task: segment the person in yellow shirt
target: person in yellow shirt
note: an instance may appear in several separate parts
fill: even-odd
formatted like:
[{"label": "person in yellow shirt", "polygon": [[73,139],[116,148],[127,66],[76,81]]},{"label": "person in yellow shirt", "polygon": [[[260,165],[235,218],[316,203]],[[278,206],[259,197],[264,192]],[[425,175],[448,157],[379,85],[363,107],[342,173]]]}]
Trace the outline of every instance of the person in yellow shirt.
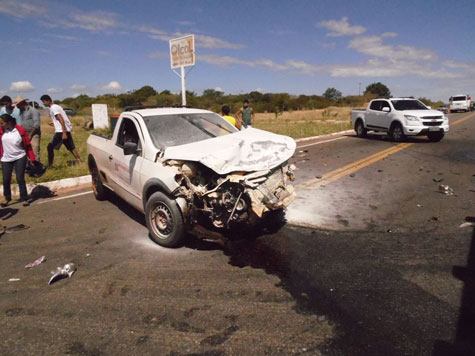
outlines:
[{"label": "person in yellow shirt", "polygon": [[221,112],[221,116],[229,122],[234,126],[238,128],[236,119],[232,116],[229,115],[230,111],[230,107],[226,105],[222,107]]}]

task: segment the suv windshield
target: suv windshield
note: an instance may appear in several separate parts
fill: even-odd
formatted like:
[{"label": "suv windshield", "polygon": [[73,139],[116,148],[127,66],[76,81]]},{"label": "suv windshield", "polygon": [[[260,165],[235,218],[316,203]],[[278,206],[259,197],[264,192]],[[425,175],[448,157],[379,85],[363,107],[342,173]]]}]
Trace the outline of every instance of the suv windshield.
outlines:
[{"label": "suv windshield", "polygon": [[395,110],[401,111],[412,110],[428,110],[428,108],[421,102],[417,100],[412,100],[407,99],[403,100],[391,100],[392,105],[394,106]]},{"label": "suv windshield", "polygon": [[466,101],[467,99],[467,97],[465,96],[455,96],[457,97],[453,97],[452,100],[453,101]]},{"label": "suv windshield", "polygon": [[177,114],[150,116],[143,117],[153,142],[157,148],[164,148],[186,144],[200,141],[215,137],[229,134],[238,131],[235,127],[218,115],[213,113],[196,113],[192,114]]}]

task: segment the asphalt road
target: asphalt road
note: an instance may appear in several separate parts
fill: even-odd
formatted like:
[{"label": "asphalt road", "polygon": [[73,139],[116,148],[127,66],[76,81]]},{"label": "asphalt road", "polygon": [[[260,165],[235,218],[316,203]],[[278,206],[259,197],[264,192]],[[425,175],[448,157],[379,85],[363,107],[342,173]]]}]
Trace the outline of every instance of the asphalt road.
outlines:
[{"label": "asphalt road", "polygon": [[[302,142],[296,155],[298,199],[288,212],[289,224],[275,234],[264,235],[253,241],[243,240],[223,244],[190,238],[185,247],[171,250],[156,246],[148,238],[143,216],[117,198],[98,203],[88,191],[70,192],[55,198],[39,199],[29,207],[12,206],[2,210],[5,225],[27,224],[29,229],[2,235],[0,239],[0,355],[167,355],[171,356],[274,355],[474,355],[475,315],[474,307],[475,229],[458,227],[466,217],[475,217],[475,115],[455,114],[451,116],[452,130],[441,143],[429,143],[423,138],[410,139],[402,145],[389,142],[382,134],[362,140],[351,135]],[[79,270],[71,277],[48,286],[49,272],[68,262],[74,262]],[[48,261],[29,271],[23,267],[43,254]],[[439,184],[448,184],[456,194],[451,196],[438,192]],[[18,282],[7,282],[11,278],[20,278]]]}]

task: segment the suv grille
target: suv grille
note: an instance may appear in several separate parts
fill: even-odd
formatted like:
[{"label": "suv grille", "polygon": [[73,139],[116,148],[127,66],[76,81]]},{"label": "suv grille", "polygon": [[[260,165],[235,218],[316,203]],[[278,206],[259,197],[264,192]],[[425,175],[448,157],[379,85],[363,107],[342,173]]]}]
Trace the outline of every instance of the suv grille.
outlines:
[{"label": "suv grille", "polygon": [[437,119],[442,120],[443,117],[441,116],[422,116],[421,119],[427,119],[425,120],[432,119]]},{"label": "suv grille", "polygon": [[426,126],[438,126],[442,124],[442,122],[423,122],[423,125]]}]

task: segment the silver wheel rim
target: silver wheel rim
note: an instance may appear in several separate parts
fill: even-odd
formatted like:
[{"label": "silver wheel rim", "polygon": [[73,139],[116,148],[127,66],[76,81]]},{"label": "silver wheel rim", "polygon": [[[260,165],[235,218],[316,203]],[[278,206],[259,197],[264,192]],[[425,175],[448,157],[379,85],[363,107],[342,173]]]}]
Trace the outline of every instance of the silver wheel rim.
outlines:
[{"label": "silver wheel rim", "polygon": [[154,206],[150,213],[151,226],[155,234],[161,239],[166,239],[172,234],[173,230],[173,218],[170,210],[164,203],[159,203]]},{"label": "silver wheel rim", "polygon": [[362,124],[360,123],[358,123],[357,128],[357,134],[360,135],[361,135],[363,130],[362,129]]}]

